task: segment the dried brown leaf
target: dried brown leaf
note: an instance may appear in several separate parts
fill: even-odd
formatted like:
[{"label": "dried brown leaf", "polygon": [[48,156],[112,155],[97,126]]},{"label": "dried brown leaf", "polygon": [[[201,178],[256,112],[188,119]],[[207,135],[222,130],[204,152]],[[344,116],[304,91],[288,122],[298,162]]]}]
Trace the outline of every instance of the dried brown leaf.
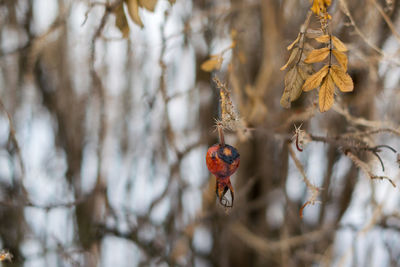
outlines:
[{"label": "dried brown leaf", "polygon": [[291,75],[294,77],[290,77],[290,81],[289,79],[287,85],[286,82],[286,78],[285,81],[285,86],[291,87],[290,97],[291,101],[292,102],[298,99],[300,96],[302,92],[301,88],[304,82],[304,81],[299,72],[298,66],[292,69],[296,71]]},{"label": "dried brown leaf", "polygon": [[308,55],[312,50],[313,52],[314,48],[313,46],[310,45],[312,44],[306,43],[304,45],[304,53],[302,54]]},{"label": "dried brown leaf", "polygon": [[282,96],[280,102],[281,106],[285,108],[290,108],[290,103],[294,101],[301,95],[302,89],[301,89],[304,82],[304,80],[300,74],[299,71],[299,67],[295,66],[295,67],[291,69],[286,73],[285,78],[285,88]]},{"label": "dried brown leaf", "polygon": [[326,65],[323,67],[317,72],[309,77],[305,82],[302,87],[302,90],[307,92],[316,88],[320,85],[325,76],[327,75],[328,71],[328,66]]},{"label": "dried brown leaf", "polygon": [[337,87],[343,92],[352,92],[354,87],[352,79],[340,66],[336,65],[332,65],[331,70],[330,72],[333,80]]},{"label": "dried brown leaf", "polygon": [[342,52],[338,51],[337,49],[333,49],[332,52],[335,57],[340,65],[341,65],[345,72],[346,70],[347,72],[347,68],[348,60],[347,55]]},{"label": "dried brown leaf", "polygon": [[129,27],[127,19],[123,9],[123,5],[121,2],[121,4],[117,6],[114,12],[116,18],[115,20],[115,24],[122,34],[123,38],[127,38],[129,35]]},{"label": "dried brown leaf", "polygon": [[298,67],[298,71],[303,80],[304,81],[308,79],[308,77],[309,77],[313,74],[313,70],[312,65],[308,64],[299,64]]},{"label": "dried brown leaf", "polygon": [[299,59],[300,55],[299,51],[300,52],[298,47],[297,47],[293,49],[286,64],[280,68],[281,71],[284,70],[290,65],[294,62],[297,62]]},{"label": "dried brown leaf", "polygon": [[144,26],[142,21],[139,15],[139,9],[138,0],[125,0],[127,5],[128,11],[129,14],[133,22],[139,26],[142,27]]},{"label": "dried brown leaf", "polygon": [[334,82],[330,74],[328,74],[323,81],[319,91],[319,106],[320,112],[324,112],[330,109],[332,106],[334,102]]},{"label": "dried brown leaf", "polygon": [[330,51],[328,47],[326,47],[324,48],[312,50],[305,60],[305,63],[314,63],[323,61],[329,55]]},{"label": "dried brown leaf", "polygon": [[300,35],[301,37],[300,32],[297,37],[287,48],[287,50],[291,50],[299,41],[300,39]]},{"label": "dried brown leaf", "polygon": [[309,38],[316,38],[323,35],[323,31],[320,29],[314,30],[316,29],[307,29],[306,33],[306,37]]},{"label": "dried brown leaf", "polygon": [[334,46],[337,50],[341,52],[345,52],[348,51],[348,50],[345,44],[336,37],[334,36],[332,36],[332,42]]},{"label": "dried brown leaf", "polygon": [[212,55],[211,58],[202,63],[201,68],[202,70],[206,72],[210,72],[214,70],[219,70],[222,64],[222,57],[219,55]]},{"label": "dried brown leaf", "polygon": [[321,35],[323,36],[316,37],[315,40],[321,43],[329,43],[330,39],[330,35]]},{"label": "dried brown leaf", "polygon": [[154,12],[156,5],[158,0],[139,0],[139,6],[144,8],[152,12]]}]

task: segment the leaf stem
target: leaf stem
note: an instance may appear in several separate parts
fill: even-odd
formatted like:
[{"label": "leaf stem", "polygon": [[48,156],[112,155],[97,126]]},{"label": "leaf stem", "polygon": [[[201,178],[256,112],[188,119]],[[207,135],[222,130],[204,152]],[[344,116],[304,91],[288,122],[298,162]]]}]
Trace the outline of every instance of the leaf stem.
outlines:
[{"label": "leaf stem", "polygon": [[328,74],[329,74],[332,63],[332,48],[333,50],[332,41],[332,36],[333,35],[329,34],[329,59]]},{"label": "leaf stem", "polygon": [[220,145],[225,146],[225,142],[224,137],[223,129],[222,127],[218,127],[218,131],[219,137]]}]

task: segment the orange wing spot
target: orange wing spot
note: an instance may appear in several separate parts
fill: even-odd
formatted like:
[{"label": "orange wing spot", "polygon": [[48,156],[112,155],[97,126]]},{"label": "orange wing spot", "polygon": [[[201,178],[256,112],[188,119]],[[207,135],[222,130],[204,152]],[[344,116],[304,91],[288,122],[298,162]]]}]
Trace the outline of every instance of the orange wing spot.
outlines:
[{"label": "orange wing spot", "polygon": [[1,250],[0,253],[0,262],[5,261],[7,260],[11,262],[13,257],[13,255],[9,252],[5,250]]},{"label": "orange wing spot", "polygon": [[228,148],[224,148],[223,153],[223,154],[227,156],[231,156],[232,155],[232,151]]}]

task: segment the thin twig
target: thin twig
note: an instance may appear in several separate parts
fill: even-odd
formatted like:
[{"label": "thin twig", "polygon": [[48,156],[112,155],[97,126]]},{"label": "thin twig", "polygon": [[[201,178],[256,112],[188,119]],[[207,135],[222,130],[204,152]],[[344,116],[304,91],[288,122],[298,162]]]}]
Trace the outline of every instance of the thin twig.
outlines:
[{"label": "thin twig", "polygon": [[15,148],[17,156],[18,159],[20,164],[21,170],[21,175],[23,179],[25,176],[25,166],[23,160],[21,151],[20,146],[18,142],[16,137],[16,133],[13,121],[10,114],[5,108],[4,104],[1,98],[0,99],[0,107],[7,116],[9,124],[9,139],[13,144]]},{"label": "thin twig", "polygon": [[225,146],[225,142],[224,135],[222,127],[218,127],[219,141],[221,146]]},{"label": "thin twig", "polygon": [[391,183],[393,187],[396,187],[396,184],[393,182],[394,181],[386,176],[378,176],[372,173],[372,172],[370,168],[366,163],[362,161],[354,154],[349,151],[348,150],[345,154],[348,158],[352,160],[355,165],[367,175],[371,179],[387,180]]},{"label": "thin twig", "polygon": [[346,120],[354,124],[367,127],[378,129],[380,128],[385,129],[384,131],[392,132],[392,133],[397,135],[400,136],[400,127],[395,125],[393,125],[393,123],[386,121],[378,121],[368,120],[364,118],[356,117],[352,116],[348,110],[339,106],[338,104],[334,104],[333,106],[333,110],[346,118]]},{"label": "thin twig", "polygon": [[291,146],[291,143],[289,143],[288,146],[289,153],[295,164],[300,173],[301,173],[303,181],[304,181],[307,187],[311,192],[311,196],[310,197],[303,205],[300,210],[300,216],[302,219],[303,215],[303,211],[306,206],[310,204],[312,205],[315,204],[320,193],[320,188],[317,187],[313,185],[307,177],[307,176],[303,167],[300,161],[297,157],[294,151]]}]

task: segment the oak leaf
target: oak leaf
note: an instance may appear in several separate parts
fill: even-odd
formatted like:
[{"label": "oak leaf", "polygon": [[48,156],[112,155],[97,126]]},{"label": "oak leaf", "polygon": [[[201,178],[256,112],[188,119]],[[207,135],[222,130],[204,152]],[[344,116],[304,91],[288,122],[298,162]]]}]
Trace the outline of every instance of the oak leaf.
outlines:
[{"label": "oak leaf", "polygon": [[324,79],[321,85],[319,92],[319,106],[320,112],[324,112],[330,109],[332,106],[334,102],[334,82],[329,72],[328,74]]},{"label": "oak leaf", "polygon": [[139,5],[138,0],[125,0],[127,5],[128,12],[133,22],[142,28],[144,26],[142,21],[139,15]]},{"label": "oak leaf", "polygon": [[305,60],[305,63],[314,63],[323,61],[329,55],[330,51],[331,50],[327,47],[319,49],[312,50],[311,52],[310,52]]},{"label": "oak leaf", "polygon": [[354,87],[352,79],[340,66],[336,65],[332,65],[331,68],[330,72],[333,80],[337,87],[343,92],[352,92]]},{"label": "oak leaf", "polygon": [[327,75],[328,71],[328,65],[326,65],[323,67],[317,72],[309,77],[305,82],[302,87],[302,90],[306,92],[314,89],[318,87],[321,83],[325,76]]}]

